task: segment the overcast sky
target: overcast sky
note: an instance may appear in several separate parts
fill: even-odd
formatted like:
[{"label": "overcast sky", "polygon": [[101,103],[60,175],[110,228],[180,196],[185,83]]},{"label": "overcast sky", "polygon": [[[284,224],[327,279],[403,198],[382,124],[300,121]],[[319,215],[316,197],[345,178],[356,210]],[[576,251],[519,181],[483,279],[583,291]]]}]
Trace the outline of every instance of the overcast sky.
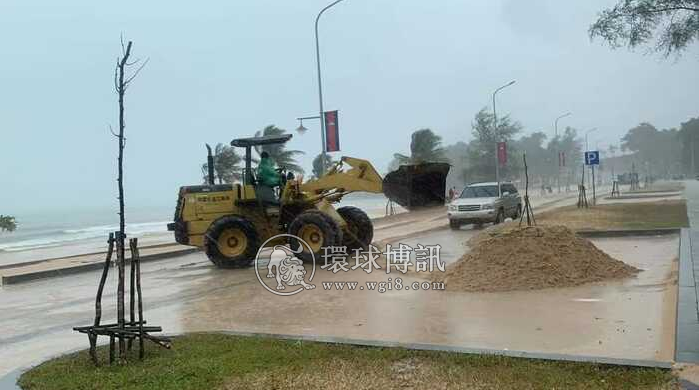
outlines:
[{"label": "overcast sky", "polygon": [[[232,138],[249,136],[269,123],[294,131],[297,116],[318,114],[313,25],[315,16],[328,0],[187,2],[3,0],[0,4],[0,38],[2,50],[0,65],[0,214],[47,208],[104,207],[115,205],[116,140],[108,132],[108,124],[117,125],[117,103],[112,80],[121,31],[134,42],[134,56],[151,60],[127,93],[126,201],[132,206],[173,205],[179,185],[201,183],[200,165],[205,158],[204,143],[230,142]],[[612,51],[600,41],[589,42],[586,30],[600,9],[616,1],[505,0],[471,1],[345,0],[326,13],[320,22],[325,108],[340,110],[341,154],[369,159],[383,172],[394,152],[407,152],[410,132],[423,127],[433,128],[448,143],[471,139],[471,120],[480,107],[490,107],[491,91],[512,79],[517,83],[498,95],[498,113],[509,113],[523,124],[526,132],[543,131],[551,135],[555,117],[569,110],[574,114],[559,123],[581,129],[600,128],[591,139],[606,146],[642,120],[664,129],[699,115],[699,51],[695,46],[678,61],[621,50]],[[307,167],[320,149],[319,123],[308,121],[306,135],[295,135],[289,146],[307,152],[301,163]]]}]

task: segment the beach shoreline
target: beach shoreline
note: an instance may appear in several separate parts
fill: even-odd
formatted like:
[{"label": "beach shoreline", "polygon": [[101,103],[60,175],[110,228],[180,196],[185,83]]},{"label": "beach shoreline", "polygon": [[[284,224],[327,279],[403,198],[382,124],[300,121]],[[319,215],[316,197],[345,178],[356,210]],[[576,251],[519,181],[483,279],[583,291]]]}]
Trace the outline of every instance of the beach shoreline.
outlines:
[{"label": "beach shoreline", "polygon": [[[60,246],[5,253],[4,257],[0,255],[0,284],[7,284],[62,274],[86,271],[100,267],[106,253],[106,237],[76,244],[71,243]],[[162,232],[145,234],[138,236],[142,257],[157,259],[167,256],[174,256],[190,253],[199,249],[182,245],[175,242],[172,232]],[[377,202],[382,200],[374,199],[373,205],[364,205],[374,224],[380,229],[383,224],[400,223],[408,213],[402,207],[396,206],[396,215],[381,215]],[[6,261],[13,258],[19,261]],[[348,201],[342,206],[350,205]],[[385,206],[381,206],[382,211]]]},{"label": "beach shoreline", "polygon": [[[110,219],[104,215],[112,213],[106,211],[90,219],[83,215],[77,216],[73,222],[55,222],[61,219],[55,216],[47,218],[48,222],[44,223],[40,217],[29,218],[27,226],[22,226],[16,232],[0,235],[0,269],[51,260],[82,256],[103,254],[106,249],[107,238],[109,233],[118,229],[118,225],[107,223]],[[168,217],[172,211],[164,208],[141,210],[133,219],[134,223],[127,220],[127,237],[138,237],[140,246],[147,247],[166,245],[177,245],[171,232],[166,230],[167,223],[171,221]],[[373,219],[385,216],[387,199],[383,195],[367,194],[349,194],[337,206],[356,206],[364,210]],[[395,208],[397,212],[406,211],[396,204]]]}]

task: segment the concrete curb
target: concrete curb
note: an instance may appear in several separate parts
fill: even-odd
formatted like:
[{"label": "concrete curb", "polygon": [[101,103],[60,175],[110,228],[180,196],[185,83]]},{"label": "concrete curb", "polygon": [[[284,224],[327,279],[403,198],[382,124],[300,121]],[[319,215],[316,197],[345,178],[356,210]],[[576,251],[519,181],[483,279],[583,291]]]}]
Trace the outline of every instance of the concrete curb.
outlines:
[{"label": "concrete curb", "polygon": [[292,335],[284,334],[231,331],[219,331],[217,332],[194,332],[198,333],[216,333],[249,337],[261,337],[288,340],[298,340],[324,343],[389,348],[401,348],[413,350],[440,351],[467,354],[492,355],[520,358],[563,361],[604,364],[637,367],[671,369],[674,362],[629,359],[597,356],[578,355],[532,352],[509,350],[489,349],[461,347],[437,344],[415,343],[407,343],[395,341],[387,341],[354,339],[341,337],[325,336]]},{"label": "concrete curb", "polygon": [[646,199],[661,198],[665,198],[677,196],[681,196],[683,194],[680,192],[666,192],[668,193],[642,195],[642,194],[623,195],[615,197],[608,196],[604,198],[604,200],[615,200],[636,199]]},{"label": "concrete curb", "polygon": [[[106,255],[106,251],[101,251],[99,252],[91,252],[78,254],[59,257],[49,258],[18,263],[6,264],[0,265],[0,270],[5,269],[37,264],[45,262],[50,262],[56,260],[68,259],[86,256],[91,256]],[[144,247],[139,246],[140,250],[159,248],[170,246],[177,246],[177,243],[167,243],[163,244],[155,244],[143,246]],[[128,253],[130,250],[127,248],[124,249]]]},{"label": "concrete curb", "polygon": [[[104,262],[93,262],[90,263],[63,268],[51,269],[22,274],[3,276],[0,277],[0,285],[8,285],[28,282],[40,279],[70,275],[78,273],[101,269],[103,268]],[[199,248],[187,248],[154,254],[141,256],[141,261],[144,262],[159,260],[164,258],[181,256],[199,251]]]},{"label": "concrete curb", "polygon": [[684,188],[680,189],[665,189],[655,190],[649,189],[649,190],[627,191],[621,193],[623,194],[629,194],[633,195],[637,194],[656,193],[682,193],[684,190]]},{"label": "concrete curb", "polygon": [[681,230],[680,228],[662,228],[660,229],[636,229],[614,230],[585,230],[577,231],[576,233],[581,236],[591,238],[618,237],[641,236],[652,236],[667,235],[680,234]]}]

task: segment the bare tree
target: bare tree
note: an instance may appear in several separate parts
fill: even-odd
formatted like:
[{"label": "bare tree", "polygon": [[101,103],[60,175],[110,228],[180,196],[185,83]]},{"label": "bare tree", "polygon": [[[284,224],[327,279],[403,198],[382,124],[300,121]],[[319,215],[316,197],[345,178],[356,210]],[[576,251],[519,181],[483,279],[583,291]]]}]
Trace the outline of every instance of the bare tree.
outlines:
[{"label": "bare tree", "polygon": [[[129,68],[138,64],[140,60],[129,62],[133,45],[131,41],[124,45],[123,37],[121,41],[122,50],[121,54],[117,59],[114,74],[114,87],[118,96],[119,110],[119,129],[117,134],[110,128],[111,133],[118,138],[118,193],[120,222],[118,231],[109,234],[108,248],[95,300],[95,317],[93,325],[74,327],[74,331],[87,334],[90,345],[90,355],[95,365],[99,365],[96,350],[98,336],[109,336],[109,364],[115,363],[115,347],[117,338],[119,345],[119,362],[124,362],[126,358],[127,346],[130,351],[133,341],[138,338],[139,346],[139,358],[144,359],[144,339],[148,339],[161,346],[170,348],[171,339],[160,336],[152,336],[152,332],[161,332],[162,328],[158,326],[144,326],[141,283],[140,260],[138,248],[138,239],[134,237],[129,240],[131,259],[130,264],[131,274],[129,295],[130,299],[130,321],[126,325],[124,300],[125,296],[125,207],[123,181],[123,163],[125,143],[124,96],[130,84],[146,64],[147,60],[142,63],[133,71],[129,72]],[[112,257],[115,247],[117,255],[116,262],[118,269],[117,304],[117,323],[107,324],[101,324],[102,310],[102,296],[109,271]],[[138,300],[138,321],[136,317],[136,295]],[[128,338],[128,347],[126,342]]]},{"label": "bare tree", "polygon": [[[138,65],[141,61],[137,59],[129,63],[133,43],[130,41],[125,45],[122,37],[121,42],[122,54],[117,59],[114,74],[114,82],[115,90],[118,96],[119,112],[119,124],[118,133],[111,132],[118,138],[118,174],[119,226],[119,233],[116,239],[118,274],[117,307],[117,321],[120,328],[124,328],[125,322],[124,292],[125,256],[125,204],[123,184],[123,162],[125,143],[124,97],[127,90],[131,83],[143,68],[147,64],[148,60],[143,61],[133,72],[128,72],[130,67]],[[119,337],[119,357],[124,358],[126,350],[125,347],[125,341],[123,337]]]}]

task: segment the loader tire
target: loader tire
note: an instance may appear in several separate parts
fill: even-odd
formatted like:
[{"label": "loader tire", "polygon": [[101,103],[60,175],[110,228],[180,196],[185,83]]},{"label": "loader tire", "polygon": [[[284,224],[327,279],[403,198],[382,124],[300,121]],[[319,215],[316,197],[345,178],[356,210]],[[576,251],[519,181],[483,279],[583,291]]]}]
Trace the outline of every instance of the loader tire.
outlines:
[{"label": "loader tire", "polygon": [[352,255],[355,249],[367,250],[373,239],[373,224],[371,220],[365,212],[357,207],[349,206],[338,208],[337,211],[347,224],[347,228],[343,235],[342,245],[347,247],[348,254]]},{"label": "loader tire", "polygon": [[210,261],[220,268],[242,268],[249,267],[253,262],[257,254],[260,244],[258,235],[252,223],[243,217],[237,216],[224,216],[214,221],[208,228],[204,238],[204,249],[206,254]]},{"label": "loader tire", "polygon": [[309,210],[301,213],[290,224],[288,230],[288,234],[301,238],[304,241],[311,247],[312,254],[305,245],[301,244],[294,238],[290,238],[289,242],[292,250],[296,250],[301,247],[301,252],[295,255],[304,262],[319,261],[324,253],[323,247],[340,246],[342,242],[342,231],[336,221],[326,214],[317,210]]}]

